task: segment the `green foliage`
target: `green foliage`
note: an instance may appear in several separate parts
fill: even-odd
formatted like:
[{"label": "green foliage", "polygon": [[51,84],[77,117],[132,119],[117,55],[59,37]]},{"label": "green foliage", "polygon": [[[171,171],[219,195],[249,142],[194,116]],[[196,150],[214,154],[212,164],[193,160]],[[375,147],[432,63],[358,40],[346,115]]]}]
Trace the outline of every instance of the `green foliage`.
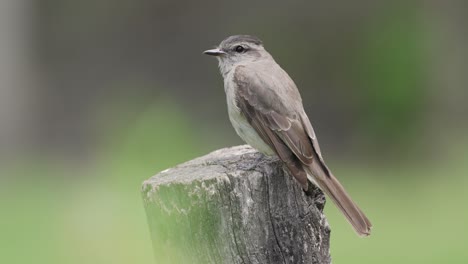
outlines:
[{"label": "green foliage", "polygon": [[428,80],[425,56],[424,35],[425,29],[422,24],[421,14],[417,9],[405,7],[390,9],[371,25],[365,37],[365,41],[358,53],[360,63],[356,68],[356,77],[360,79],[361,90],[358,90],[360,100],[362,100],[362,120],[360,133],[371,135],[378,135],[379,139],[384,139],[389,145],[408,142],[418,125],[417,121],[421,116],[426,98],[425,80]]},{"label": "green foliage", "polygon": [[115,169],[115,174],[109,175],[114,181],[116,176],[123,177],[123,181],[136,176],[150,175],[169,167],[187,160],[201,154],[202,152],[200,145],[196,143],[196,130],[192,128],[191,124],[185,115],[172,103],[166,98],[162,98],[157,102],[151,104],[140,114],[127,120],[119,120],[118,124],[111,128],[114,133],[109,133],[110,138],[107,141],[102,154],[102,158],[106,160],[104,169],[110,168]]},{"label": "green foliage", "polygon": [[[140,191],[141,182],[158,171],[200,154],[195,139],[187,133],[190,125],[171,103],[153,105],[125,130],[109,130],[110,140],[101,157],[96,159],[96,167],[77,170],[63,169],[63,164],[43,158],[21,162],[21,168],[5,172],[11,175],[29,175],[1,184],[0,203],[2,214],[0,225],[2,229],[0,263],[154,263],[153,250]],[[335,164],[335,172],[372,220],[374,224],[373,236],[365,239],[359,239],[331,203],[326,204],[326,212],[332,229],[331,246],[334,263],[465,263],[468,257],[465,247],[467,233],[468,211],[463,210],[468,197],[465,191],[468,187],[466,159],[468,155],[466,145],[458,142],[458,147],[448,158],[449,162],[438,162],[436,166],[424,166],[417,164],[407,167],[397,164],[387,167],[352,166]],[[180,230],[180,234],[164,234],[164,226],[178,224],[169,219],[159,219],[161,241],[155,241],[155,246],[164,250],[166,254],[160,254],[158,263],[175,263],[180,249],[164,244],[164,236],[180,236],[181,243],[185,243],[184,234],[194,230]],[[211,225],[217,223],[208,203],[205,209],[200,210],[200,216],[208,220],[202,224]],[[181,206],[189,202],[181,189],[177,194],[164,193],[164,195],[180,195]],[[196,230],[206,230],[205,226],[192,226]],[[178,259],[184,263],[192,263],[182,259]],[[173,147],[169,152],[165,147]],[[163,116],[162,111],[171,117]]]}]

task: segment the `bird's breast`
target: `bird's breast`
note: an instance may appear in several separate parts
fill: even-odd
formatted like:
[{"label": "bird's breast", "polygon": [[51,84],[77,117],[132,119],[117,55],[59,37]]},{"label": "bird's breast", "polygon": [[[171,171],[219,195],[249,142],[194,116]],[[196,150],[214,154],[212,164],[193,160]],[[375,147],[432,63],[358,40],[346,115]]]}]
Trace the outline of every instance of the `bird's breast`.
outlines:
[{"label": "bird's breast", "polygon": [[235,87],[231,86],[229,87],[225,87],[226,95],[227,99],[228,113],[230,121],[236,132],[245,142],[264,154],[267,155],[274,155],[275,153],[268,144],[266,144],[256,131],[250,124],[245,116],[237,105],[235,98],[236,98],[235,91]]}]

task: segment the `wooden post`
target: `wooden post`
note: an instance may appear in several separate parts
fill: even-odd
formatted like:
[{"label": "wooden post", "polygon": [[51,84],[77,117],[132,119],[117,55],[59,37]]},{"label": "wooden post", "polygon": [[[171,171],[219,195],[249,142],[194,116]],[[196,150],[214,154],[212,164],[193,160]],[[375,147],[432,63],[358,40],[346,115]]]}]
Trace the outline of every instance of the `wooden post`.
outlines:
[{"label": "wooden post", "polygon": [[145,181],[142,188],[142,193],[150,229],[156,263],[170,263],[225,264],[238,263],[249,264],[254,263],[265,264],[288,263],[330,263],[329,243],[330,229],[322,210],[325,202],[324,194],[316,188],[310,196],[306,196],[297,182],[290,176],[279,159],[264,156],[246,145],[219,150],[162,172]]}]

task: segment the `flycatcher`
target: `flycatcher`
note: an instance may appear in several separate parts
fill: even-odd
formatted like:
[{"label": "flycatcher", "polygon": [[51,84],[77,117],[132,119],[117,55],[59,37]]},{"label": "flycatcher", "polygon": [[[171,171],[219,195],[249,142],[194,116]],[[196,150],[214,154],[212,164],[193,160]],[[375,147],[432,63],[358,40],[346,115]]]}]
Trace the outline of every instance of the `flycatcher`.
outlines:
[{"label": "flycatcher", "polygon": [[231,122],[238,135],[247,143],[266,155],[277,155],[306,192],[310,186],[309,180],[315,184],[330,197],[354,228],[358,235],[363,236],[370,235],[372,224],[347,193],[325,164],[314,130],[303,108],[301,96],[294,82],[284,70],[277,64],[273,58],[264,48],[261,40],[256,37],[247,35],[234,35],[223,40],[217,48],[205,51],[205,54],[214,56],[218,59],[220,71],[224,79],[224,87],[227,98],[228,113]]}]

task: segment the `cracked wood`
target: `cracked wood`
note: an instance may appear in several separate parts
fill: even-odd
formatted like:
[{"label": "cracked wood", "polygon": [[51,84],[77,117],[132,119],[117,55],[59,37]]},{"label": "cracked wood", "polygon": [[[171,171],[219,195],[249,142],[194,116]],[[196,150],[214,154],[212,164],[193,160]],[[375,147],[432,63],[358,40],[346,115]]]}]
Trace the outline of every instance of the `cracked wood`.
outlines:
[{"label": "cracked wood", "polygon": [[331,262],[329,247],[330,228],[323,213],[325,201],[323,193],[317,187],[309,197],[305,195],[301,187],[278,159],[264,156],[247,145],[222,149],[164,171],[145,181],[142,187],[142,193],[157,263],[212,263],[221,264],[308,263],[319,264]]}]

